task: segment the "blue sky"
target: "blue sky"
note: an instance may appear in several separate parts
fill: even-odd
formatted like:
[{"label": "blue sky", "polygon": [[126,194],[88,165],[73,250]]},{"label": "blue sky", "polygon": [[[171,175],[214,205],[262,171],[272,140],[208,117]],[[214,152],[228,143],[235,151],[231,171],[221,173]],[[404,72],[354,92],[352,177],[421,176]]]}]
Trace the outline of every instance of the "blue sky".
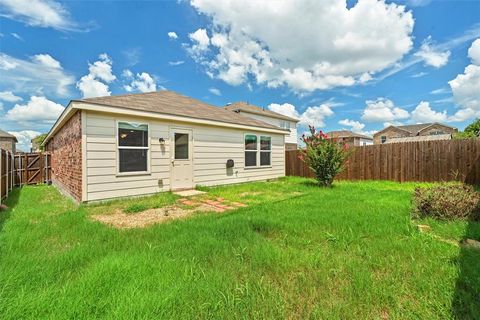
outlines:
[{"label": "blue sky", "polygon": [[480,8],[480,1],[386,1],[364,0],[347,2],[339,0],[285,2],[280,1],[252,2],[202,0],[182,1],[104,1],[0,0],[0,128],[16,134],[21,142],[21,148],[28,149],[28,139],[41,132],[47,132],[58,115],[71,99],[100,95],[168,89],[220,106],[229,102],[244,101],[300,118],[299,133],[310,123],[324,130],[348,129],[369,134],[387,125],[435,121],[444,122],[462,129],[476,117],[480,116],[480,39]]}]

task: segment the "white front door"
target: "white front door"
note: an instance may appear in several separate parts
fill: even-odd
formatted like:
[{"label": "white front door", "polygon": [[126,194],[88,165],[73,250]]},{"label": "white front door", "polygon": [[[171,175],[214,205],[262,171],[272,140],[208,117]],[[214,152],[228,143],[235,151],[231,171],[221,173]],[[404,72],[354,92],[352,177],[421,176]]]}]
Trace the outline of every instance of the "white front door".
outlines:
[{"label": "white front door", "polygon": [[189,129],[171,128],[171,181],[171,190],[186,189],[194,188],[193,175],[193,131]]}]

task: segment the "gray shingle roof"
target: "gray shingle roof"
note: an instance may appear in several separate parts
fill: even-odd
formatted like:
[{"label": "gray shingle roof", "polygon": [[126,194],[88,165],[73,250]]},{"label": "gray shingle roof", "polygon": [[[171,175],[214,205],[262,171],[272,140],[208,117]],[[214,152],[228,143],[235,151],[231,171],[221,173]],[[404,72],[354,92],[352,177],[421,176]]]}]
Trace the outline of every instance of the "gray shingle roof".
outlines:
[{"label": "gray shingle roof", "polygon": [[7,132],[0,129],[0,137],[5,138],[12,138],[16,141],[14,142],[18,142],[17,138],[13,135]]},{"label": "gray shingle roof", "polygon": [[369,136],[357,133],[347,130],[340,130],[336,131],[331,131],[326,133],[327,136],[331,138],[338,138],[357,137],[359,138],[373,140],[373,138]]},{"label": "gray shingle roof", "polygon": [[426,141],[447,140],[453,139],[451,134],[441,134],[439,135],[435,135],[417,136],[407,137],[397,138],[393,138],[387,139],[385,143],[402,143],[407,142]]},{"label": "gray shingle roof", "polygon": [[277,113],[270,110],[265,109],[261,107],[249,104],[246,102],[236,102],[231,104],[224,107],[225,109],[233,111],[237,111],[237,110],[259,115],[263,115],[269,117],[290,121],[298,122],[299,120],[294,118]]},{"label": "gray shingle roof", "polygon": [[87,103],[103,105],[150,112],[207,120],[257,127],[280,130],[284,130],[283,129],[249,117],[218,107],[213,106],[198,100],[170,91],[164,90],[156,92],[144,93],[90,98],[79,100],[73,100]]}]

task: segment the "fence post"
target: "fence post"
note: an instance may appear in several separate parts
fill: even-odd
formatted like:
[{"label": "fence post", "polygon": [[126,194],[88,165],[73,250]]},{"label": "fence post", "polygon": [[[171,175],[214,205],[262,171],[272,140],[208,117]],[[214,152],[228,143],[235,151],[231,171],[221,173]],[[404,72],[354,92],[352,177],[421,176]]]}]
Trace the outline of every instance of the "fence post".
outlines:
[{"label": "fence post", "polygon": [[2,204],[3,197],[2,196],[3,192],[2,187],[3,189],[3,163],[2,165],[3,159],[3,151],[4,150],[0,149],[0,204]]}]

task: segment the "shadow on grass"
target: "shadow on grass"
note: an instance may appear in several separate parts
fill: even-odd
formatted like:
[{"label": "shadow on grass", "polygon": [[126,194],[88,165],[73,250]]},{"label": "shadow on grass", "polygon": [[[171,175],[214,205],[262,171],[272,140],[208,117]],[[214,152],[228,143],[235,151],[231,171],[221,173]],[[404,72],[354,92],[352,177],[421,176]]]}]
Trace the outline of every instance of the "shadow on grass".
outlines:
[{"label": "shadow on grass", "polygon": [[[459,319],[465,320],[470,319],[480,319],[480,248],[475,248],[471,246],[462,245],[460,253],[457,260],[459,271],[458,277],[456,283],[455,291],[452,304],[452,318]],[[480,221],[470,221],[467,227],[463,240],[470,239],[480,241]]]},{"label": "shadow on grass", "polygon": [[13,208],[16,206],[19,200],[21,190],[22,189],[17,187],[12,190],[9,194],[7,198],[3,203],[4,204],[9,208],[5,210],[0,210],[0,233],[2,230],[4,225],[10,216]]}]

